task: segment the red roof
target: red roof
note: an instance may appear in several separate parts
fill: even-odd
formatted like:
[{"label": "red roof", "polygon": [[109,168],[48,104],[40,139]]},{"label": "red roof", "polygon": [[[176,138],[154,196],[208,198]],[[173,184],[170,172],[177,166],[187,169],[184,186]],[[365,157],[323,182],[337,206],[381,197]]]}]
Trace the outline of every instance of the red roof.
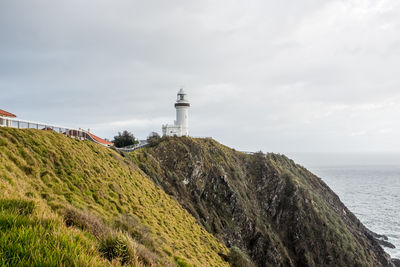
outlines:
[{"label": "red roof", "polygon": [[99,137],[91,133],[88,133],[92,139],[101,144],[106,145],[113,145],[113,143]]},{"label": "red roof", "polygon": [[0,110],[0,116],[12,117],[16,117],[17,116],[9,112],[5,111],[1,109]]}]

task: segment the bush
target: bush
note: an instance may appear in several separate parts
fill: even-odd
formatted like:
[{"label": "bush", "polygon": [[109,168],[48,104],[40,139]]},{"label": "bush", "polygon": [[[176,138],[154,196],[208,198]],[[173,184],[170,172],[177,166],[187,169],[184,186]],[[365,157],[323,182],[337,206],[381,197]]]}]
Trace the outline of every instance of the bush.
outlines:
[{"label": "bush", "polygon": [[149,249],[142,245],[138,244],[136,251],[136,254],[139,262],[140,262],[147,266],[155,266],[155,263],[161,260],[160,259],[155,253],[154,253],[149,250]]},{"label": "bush", "polygon": [[[65,209],[64,218],[65,224],[68,226],[73,226],[87,231],[95,236],[100,241],[99,250],[105,258],[111,261],[117,260],[121,262],[121,264],[130,264],[139,262],[152,267],[159,258],[158,256],[142,245],[138,244],[127,235],[129,234],[132,238],[136,238],[135,234],[140,233],[141,241],[142,242],[145,234],[148,233],[143,229],[139,228],[135,219],[129,216],[122,216],[121,219],[115,222],[115,227],[121,231],[116,232],[107,226],[99,219],[94,215],[87,212],[83,212],[73,208]],[[153,250],[155,245],[151,239],[146,239],[144,243],[149,243]]]},{"label": "bush", "polygon": [[127,233],[135,240],[146,247],[147,248],[154,252],[156,251],[156,246],[155,242],[151,236],[150,231],[150,229],[144,225],[138,223],[136,218],[132,216],[128,215],[123,215],[116,219],[114,223],[114,228]]},{"label": "bush", "polygon": [[117,136],[114,136],[114,140],[112,141],[116,147],[122,147],[134,145],[139,143],[139,142],[134,136],[134,135],[126,130],[125,129],[122,133],[122,135],[119,131]]},{"label": "bush", "polygon": [[232,267],[253,267],[255,266],[246,254],[239,249],[239,248],[234,246],[234,247],[231,248],[229,253],[228,254],[228,260]]},{"label": "bush", "polygon": [[159,143],[161,139],[160,135],[156,132],[151,132],[148,137],[147,139],[147,143],[148,142],[150,146],[154,146],[158,144]]},{"label": "bush", "polygon": [[98,238],[101,238],[111,231],[100,219],[99,219],[94,215],[87,212],[83,212],[73,208],[67,208],[64,213],[64,219],[66,226],[73,226],[83,230],[85,230],[92,234]]},{"label": "bush", "polygon": [[101,240],[100,245],[99,251],[103,254],[104,257],[111,261],[116,260],[120,261],[122,265],[127,264],[132,264],[135,260],[135,253],[133,243],[128,237],[120,233],[111,233],[106,236]]}]

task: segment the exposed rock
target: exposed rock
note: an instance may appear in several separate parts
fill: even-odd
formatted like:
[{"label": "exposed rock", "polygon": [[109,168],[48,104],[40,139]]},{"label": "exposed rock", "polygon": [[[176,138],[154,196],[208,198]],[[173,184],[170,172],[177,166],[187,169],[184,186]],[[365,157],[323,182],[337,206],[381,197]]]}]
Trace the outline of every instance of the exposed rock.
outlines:
[{"label": "exposed rock", "polygon": [[400,267],[400,259],[398,259],[394,258],[393,260],[392,258],[392,263],[395,265],[393,266]]},{"label": "exposed rock", "polygon": [[391,243],[387,241],[388,239],[389,238],[385,235],[375,233],[367,229],[367,231],[380,245],[388,248],[395,249],[396,247]]},{"label": "exposed rock", "polygon": [[379,236],[366,228],[344,205],[333,191],[319,178],[283,155],[255,153],[251,155],[235,151],[220,144],[211,139],[173,138],[165,138],[156,146],[139,151],[131,155],[146,173],[169,194],[174,196],[205,228],[229,246],[236,246],[247,253],[258,266],[395,266],[376,240]]},{"label": "exposed rock", "polygon": [[369,231],[372,236],[376,239],[383,240],[387,241],[388,239],[389,238],[385,235],[375,233],[371,231]]},{"label": "exposed rock", "polygon": [[396,245],[394,245],[391,243],[387,241],[379,239],[376,239],[379,244],[385,247],[393,249],[397,248],[394,246]]}]

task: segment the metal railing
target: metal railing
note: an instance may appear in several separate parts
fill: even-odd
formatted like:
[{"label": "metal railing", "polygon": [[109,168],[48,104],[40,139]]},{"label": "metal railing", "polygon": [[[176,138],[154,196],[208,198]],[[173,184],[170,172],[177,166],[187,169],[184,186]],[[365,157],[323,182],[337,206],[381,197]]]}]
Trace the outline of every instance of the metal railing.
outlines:
[{"label": "metal railing", "polygon": [[140,140],[138,144],[124,147],[118,148],[117,149],[123,152],[132,152],[140,148],[142,148],[148,145],[149,144],[147,140]]},{"label": "metal railing", "polygon": [[79,139],[84,140],[88,139],[87,136],[87,131],[80,129],[75,129],[68,127],[58,126],[46,123],[37,122],[29,121],[13,118],[8,117],[0,116],[0,127],[8,127],[20,129],[28,129],[49,130],[54,131],[65,135],[70,137]]}]

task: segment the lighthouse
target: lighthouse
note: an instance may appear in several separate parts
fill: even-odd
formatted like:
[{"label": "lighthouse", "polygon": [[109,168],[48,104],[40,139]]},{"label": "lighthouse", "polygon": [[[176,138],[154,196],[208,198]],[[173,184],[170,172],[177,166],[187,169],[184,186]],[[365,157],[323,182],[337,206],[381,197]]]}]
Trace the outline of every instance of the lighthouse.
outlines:
[{"label": "lighthouse", "polygon": [[187,98],[187,95],[183,89],[182,90],[181,88],[177,94],[177,99],[175,103],[176,115],[176,120],[174,121],[174,125],[163,125],[162,128],[163,135],[170,136],[188,136],[189,134],[188,124],[188,120],[190,104]]}]

